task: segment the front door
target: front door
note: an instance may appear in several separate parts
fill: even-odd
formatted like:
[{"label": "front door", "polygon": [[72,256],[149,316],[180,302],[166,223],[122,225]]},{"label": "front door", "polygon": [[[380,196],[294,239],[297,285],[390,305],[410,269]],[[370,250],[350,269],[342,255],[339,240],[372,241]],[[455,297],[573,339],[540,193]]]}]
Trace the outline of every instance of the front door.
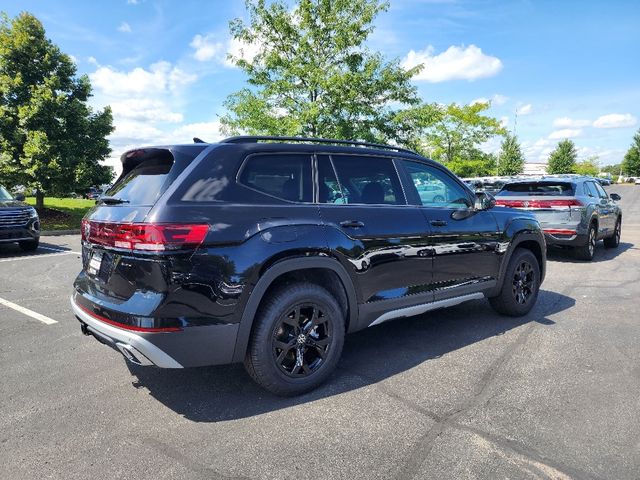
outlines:
[{"label": "front door", "polygon": [[489,210],[476,210],[473,205],[474,199],[472,193],[466,188],[446,170],[424,163],[403,160],[401,163],[406,173],[411,197],[417,202],[428,226],[431,230],[430,245],[434,257],[433,270],[435,293],[435,300],[439,300],[476,292],[493,286],[497,280],[500,257],[498,250],[500,235],[495,218]]}]

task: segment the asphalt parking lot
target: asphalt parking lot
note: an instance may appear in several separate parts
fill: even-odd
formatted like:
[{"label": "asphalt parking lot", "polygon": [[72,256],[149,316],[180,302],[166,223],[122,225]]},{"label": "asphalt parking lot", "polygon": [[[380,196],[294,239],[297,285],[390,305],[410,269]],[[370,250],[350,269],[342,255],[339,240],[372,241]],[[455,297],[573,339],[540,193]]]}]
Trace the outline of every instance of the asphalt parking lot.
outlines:
[{"label": "asphalt parking lot", "polygon": [[71,313],[68,299],[74,277],[80,268],[78,236],[47,237],[38,251],[25,256],[17,247],[0,246],[0,479],[129,479],[324,478],[328,479],[385,478],[515,478],[638,479],[640,470],[640,186],[609,187],[609,192],[621,193],[624,213],[621,247],[606,251],[600,242],[593,263],[578,262],[563,252],[550,253],[547,277],[537,305],[527,317],[516,319],[497,316],[485,301],[476,301],[419,317],[391,322],[348,336],[337,374],[318,391],[293,399],[276,398],[255,386],[240,365],[173,371],[129,366],[118,353],[81,334],[79,325]]}]

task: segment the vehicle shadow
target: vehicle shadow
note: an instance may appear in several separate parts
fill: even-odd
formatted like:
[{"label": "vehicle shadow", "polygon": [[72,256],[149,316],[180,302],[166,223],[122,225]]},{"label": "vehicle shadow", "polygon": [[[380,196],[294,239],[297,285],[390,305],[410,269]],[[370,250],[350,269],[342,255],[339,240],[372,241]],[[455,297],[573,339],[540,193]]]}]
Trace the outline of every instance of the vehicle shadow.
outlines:
[{"label": "vehicle shadow", "polygon": [[74,251],[71,247],[65,245],[51,244],[41,241],[38,247],[35,251],[23,251],[17,243],[0,244],[0,259],[11,258],[16,258],[34,256],[51,255]]},{"label": "vehicle shadow", "polygon": [[314,391],[296,398],[281,398],[264,391],[254,383],[239,364],[178,370],[165,370],[152,367],[140,367],[126,362],[134,379],[132,385],[137,388],[146,388],[153,397],[172,410],[195,422],[217,422],[249,417],[297,405],[364,387],[406,371],[422,363],[532,322],[547,325],[555,324],[547,316],[566,310],[576,304],[573,298],[554,292],[541,290],[537,305],[526,317],[514,318],[497,315],[484,299],[419,316],[390,322],[347,336],[341,360],[335,372],[326,383]]},{"label": "vehicle shadow", "polygon": [[620,242],[617,248],[605,248],[601,242],[598,242],[593,259],[589,262],[582,260],[576,259],[573,252],[569,249],[549,247],[547,251],[547,259],[551,261],[556,261],[566,263],[597,263],[611,260],[615,258],[628,250],[636,248],[634,244],[626,242]]}]

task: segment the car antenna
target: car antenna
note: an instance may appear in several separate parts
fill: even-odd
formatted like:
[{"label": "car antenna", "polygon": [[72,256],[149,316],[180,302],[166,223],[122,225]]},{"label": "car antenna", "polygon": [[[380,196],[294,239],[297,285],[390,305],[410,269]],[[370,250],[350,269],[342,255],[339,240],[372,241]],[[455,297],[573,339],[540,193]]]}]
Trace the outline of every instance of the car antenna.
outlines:
[{"label": "car antenna", "polygon": [[198,137],[193,137],[193,142],[196,143],[208,143],[204,141]]}]

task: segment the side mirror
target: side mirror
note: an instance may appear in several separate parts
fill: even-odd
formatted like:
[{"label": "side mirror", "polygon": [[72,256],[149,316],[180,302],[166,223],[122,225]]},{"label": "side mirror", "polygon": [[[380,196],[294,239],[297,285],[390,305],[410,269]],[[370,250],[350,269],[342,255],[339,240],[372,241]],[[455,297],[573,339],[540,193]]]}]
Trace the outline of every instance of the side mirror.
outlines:
[{"label": "side mirror", "polygon": [[25,195],[21,193],[19,193],[15,195],[15,200],[20,201],[25,201]]},{"label": "side mirror", "polygon": [[622,197],[619,194],[615,193],[611,193],[610,196],[611,199],[615,201],[617,201],[621,200]]},{"label": "side mirror", "polygon": [[496,201],[494,197],[490,193],[484,192],[476,192],[476,197],[474,206],[476,210],[487,210],[492,208],[496,206]]}]

